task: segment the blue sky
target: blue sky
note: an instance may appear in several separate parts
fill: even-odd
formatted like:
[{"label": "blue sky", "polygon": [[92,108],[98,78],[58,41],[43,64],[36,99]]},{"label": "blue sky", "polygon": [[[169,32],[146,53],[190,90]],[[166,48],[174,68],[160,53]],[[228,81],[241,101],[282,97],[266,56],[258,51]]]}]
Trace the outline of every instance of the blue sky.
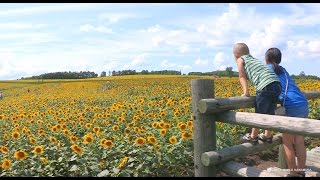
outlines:
[{"label": "blue sky", "polygon": [[271,47],[278,47],[282,52],[282,65],[292,74],[299,74],[302,70],[308,75],[315,75],[320,77],[320,36],[320,4],[268,3],[260,4],[248,3],[233,4],[225,3],[180,3],[176,4],[154,3],[121,3],[117,4],[107,3],[82,3],[77,4],[59,3],[28,4],[18,3],[0,3],[0,80],[8,80],[51,72],[64,71],[93,71],[99,74],[103,71],[124,70],[180,70],[184,73],[197,71],[206,72],[217,70],[223,70],[227,67],[233,67],[233,70],[237,70],[233,57],[232,51],[234,43],[241,42],[248,44],[252,55],[264,62],[264,52]]}]

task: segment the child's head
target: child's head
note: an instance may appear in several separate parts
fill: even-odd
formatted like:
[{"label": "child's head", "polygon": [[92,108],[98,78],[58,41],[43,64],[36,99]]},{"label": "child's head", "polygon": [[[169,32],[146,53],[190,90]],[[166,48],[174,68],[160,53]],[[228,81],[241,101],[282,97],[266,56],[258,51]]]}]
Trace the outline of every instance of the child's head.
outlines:
[{"label": "child's head", "polygon": [[281,64],[281,59],[282,55],[280,50],[277,48],[271,48],[267,50],[265,54],[265,58],[266,64],[272,64],[274,70],[276,74],[281,74],[282,72],[282,71],[279,66],[280,62]]},{"label": "child's head", "polygon": [[244,55],[246,55],[250,53],[249,50],[248,46],[244,43],[236,43],[234,46],[233,52],[235,60],[236,59],[237,59]]},{"label": "child's head", "polygon": [[272,64],[274,63],[279,64],[281,63],[281,59],[282,55],[280,50],[277,48],[271,48],[267,50],[265,54],[265,60],[267,64]]}]

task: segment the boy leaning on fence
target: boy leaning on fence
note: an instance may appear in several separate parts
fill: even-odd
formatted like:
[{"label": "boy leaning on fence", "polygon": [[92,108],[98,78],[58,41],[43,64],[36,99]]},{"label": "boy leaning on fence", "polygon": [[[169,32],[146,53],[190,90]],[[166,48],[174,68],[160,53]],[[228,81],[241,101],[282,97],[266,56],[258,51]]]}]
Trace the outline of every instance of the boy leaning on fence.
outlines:
[{"label": "boy leaning on fence", "polygon": [[[275,73],[261,62],[261,61],[255,58],[250,54],[248,46],[244,43],[235,43],[233,51],[234,57],[238,68],[239,74],[239,80],[243,90],[242,96],[250,96],[247,80],[253,85],[256,90],[256,94],[255,111],[257,113],[274,115],[278,98],[281,92],[281,85],[279,80]],[[253,145],[258,144],[258,140],[260,139],[263,141],[270,143],[272,142],[272,132],[269,130],[265,130],[265,133],[259,134],[259,128],[252,128],[251,134],[247,133],[240,139],[243,140],[250,141]]]}]

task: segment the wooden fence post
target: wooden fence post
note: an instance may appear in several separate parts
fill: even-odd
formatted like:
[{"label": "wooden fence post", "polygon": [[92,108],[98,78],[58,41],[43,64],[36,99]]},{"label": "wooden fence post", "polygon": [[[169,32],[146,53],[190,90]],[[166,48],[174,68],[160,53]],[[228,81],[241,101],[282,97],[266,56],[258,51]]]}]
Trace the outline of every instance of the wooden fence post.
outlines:
[{"label": "wooden fence post", "polygon": [[194,127],[193,131],[194,153],[194,161],[195,177],[212,177],[216,176],[216,169],[213,167],[207,167],[203,165],[201,159],[201,155],[205,152],[212,151],[216,150],[216,131],[215,120],[214,115],[206,115],[199,112],[198,106],[199,100],[207,98],[214,98],[214,81],[211,79],[195,79],[191,81],[192,106]]}]

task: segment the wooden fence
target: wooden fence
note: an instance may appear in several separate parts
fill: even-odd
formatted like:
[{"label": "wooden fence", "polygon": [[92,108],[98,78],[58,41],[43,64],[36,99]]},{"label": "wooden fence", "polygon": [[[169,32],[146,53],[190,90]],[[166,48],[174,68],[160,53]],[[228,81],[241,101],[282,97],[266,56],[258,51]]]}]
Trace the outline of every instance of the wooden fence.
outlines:
[{"label": "wooden fence", "polygon": [[[194,143],[194,161],[195,177],[215,177],[218,170],[223,167],[225,172],[234,173],[232,170],[235,166],[242,166],[232,161],[232,159],[263,151],[279,145],[281,145],[279,149],[279,161],[281,167],[285,169],[286,163],[281,148],[282,147],[281,134],[274,136],[272,143],[260,143],[257,145],[246,143],[229,147],[216,151],[216,122],[222,122],[276,131],[290,133],[319,138],[320,136],[320,120],[301,118],[270,115],[254,113],[229,111],[242,108],[250,108],[254,107],[255,100],[255,96],[247,97],[235,97],[214,99],[214,80],[210,79],[195,79],[191,81],[192,107],[194,123],[193,141]],[[304,92],[307,99],[312,99],[320,97],[320,92]],[[267,172],[264,173],[268,176]],[[252,176],[256,176],[254,173]]]}]

